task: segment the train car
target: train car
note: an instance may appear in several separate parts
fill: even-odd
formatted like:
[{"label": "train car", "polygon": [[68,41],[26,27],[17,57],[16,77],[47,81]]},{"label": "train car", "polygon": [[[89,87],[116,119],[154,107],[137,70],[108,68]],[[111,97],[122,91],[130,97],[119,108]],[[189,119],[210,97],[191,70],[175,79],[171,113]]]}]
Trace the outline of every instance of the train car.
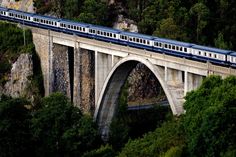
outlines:
[{"label": "train car", "polygon": [[0,7],[0,19],[2,19],[6,20],[8,16],[8,9],[6,8]]},{"label": "train car", "polygon": [[192,48],[192,53],[194,57],[194,59],[197,59],[203,61],[209,61],[213,63],[220,64],[225,64],[226,66],[227,59],[227,55],[231,53],[230,52],[229,50],[221,50],[223,49],[214,48],[198,45],[193,45]]},{"label": "train car", "polygon": [[74,22],[68,20],[62,19],[61,20],[59,26],[60,29],[61,27],[61,31],[62,31],[68,34],[76,34],[84,37],[88,37],[88,34],[89,24]]},{"label": "train car", "polygon": [[156,51],[172,55],[180,57],[191,58],[192,56],[191,52],[191,48],[193,45],[193,44],[172,40],[161,38],[155,38],[154,41],[153,47],[154,51]]},{"label": "train car", "polygon": [[89,28],[88,34],[89,34],[91,38],[93,38],[104,41],[116,43],[119,43],[119,38],[120,30],[112,29],[101,26],[94,25],[90,25]]},{"label": "train car", "polygon": [[152,50],[153,48],[153,41],[154,37],[146,35],[135,33],[130,32],[126,32],[122,31],[123,32],[120,32],[119,40],[120,44],[128,45],[134,47],[135,47],[143,49]]},{"label": "train car", "polygon": [[59,23],[61,19],[60,19],[53,17],[45,16],[34,14],[32,15],[32,19],[31,21],[33,26],[40,27],[46,29],[50,29],[56,31],[60,31],[60,29],[58,27],[59,24],[57,23]]},{"label": "train car", "polygon": [[232,51],[231,52],[231,53],[227,55],[227,60],[230,64],[231,66],[236,67],[236,52]]},{"label": "train car", "polygon": [[136,33],[127,32],[110,28],[77,22],[72,21],[58,18],[34,14],[16,10],[0,7],[0,19],[19,23],[27,25],[55,31],[62,32],[69,34],[75,34],[81,36],[118,44],[130,46],[138,48],[150,50],[159,53],[164,53],[170,55],[206,62],[209,61],[213,63],[222,65],[226,66],[230,65],[236,67],[236,52],[203,46],[189,43],[183,42],[167,39],[145,35]]}]

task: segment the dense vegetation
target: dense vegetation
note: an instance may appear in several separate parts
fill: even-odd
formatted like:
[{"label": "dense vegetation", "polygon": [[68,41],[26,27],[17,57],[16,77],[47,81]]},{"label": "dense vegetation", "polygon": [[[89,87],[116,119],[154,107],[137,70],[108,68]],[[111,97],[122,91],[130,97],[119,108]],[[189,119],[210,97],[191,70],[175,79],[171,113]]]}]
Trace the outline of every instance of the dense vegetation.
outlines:
[{"label": "dense vegetation", "polygon": [[[28,155],[35,156],[73,156],[96,157],[106,157],[110,156],[129,157],[157,156],[162,157],[184,157],[182,156],[195,157],[199,156],[206,157],[236,157],[236,123],[236,108],[235,104],[236,100],[236,77],[229,77],[223,80],[218,76],[210,76],[204,80],[202,84],[198,89],[187,94],[185,105],[186,113],[179,117],[170,117],[163,123],[158,123],[156,130],[135,138],[130,136],[127,119],[124,115],[120,117],[126,118],[125,121],[118,119],[119,122],[111,128],[111,139],[107,142],[111,145],[106,145],[100,140],[97,127],[90,117],[82,114],[80,110],[72,105],[64,95],[57,93],[51,95],[51,96],[43,98],[37,109],[24,99],[13,99],[3,96],[0,101],[0,146],[1,156],[24,156]],[[142,115],[144,119],[148,115]],[[164,114],[161,111],[159,116]],[[151,117],[155,115],[147,114]]]},{"label": "dense vegetation", "polygon": [[130,156],[141,157],[145,156],[176,157],[184,156],[193,157],[236,157],[236,134],[235,130],[236,124],[236,77],[229,77],[223,80],[218,76],[212,76],[205,79],[200,87],[195,91],[188,93],[184,106],[186,113],[180,117],[166,122],[159,128],[158,128],[153,132],[147,134],[142,138],[129,141],[122,150],[119,155],[121,157]]},{"label": "dense vegetation", "polygon": [[195,43],[198,43],[202,45],[212,46],[227,49],[232,49],[236,50],[236,46],[232,44],[236,42],[235,32],[236,30],[236,1],[220,0],[212,0],[214,1],[206,0],[195,0],[191,1],[187,0],[137,0],[116,0],[115,4],[109,5],[109,1],[105,2],[102,0],[69,0],[61,1],[51,0],[47,1],[41,0],[36,0],[35,4],[38,13],[45,13],[50,12],[56,13],[57,16],[76,20],[89,23],[102,25],[111,26],[118,14],[122,14],[131,19],[135,20],[141,33],[162,37]]},{"label": "dense vegetation", "polygon": [[32,156],[81,156],[84,152],[100,146],[100,140],[96,126],[91,117],[82,114],[80,110],[72,105],[64,95],[56,93],[48,97],[44,97],[36,110],[30,103],[23,99],[13,99],[3,96],[0,101],[0,145],[1,157]]}]

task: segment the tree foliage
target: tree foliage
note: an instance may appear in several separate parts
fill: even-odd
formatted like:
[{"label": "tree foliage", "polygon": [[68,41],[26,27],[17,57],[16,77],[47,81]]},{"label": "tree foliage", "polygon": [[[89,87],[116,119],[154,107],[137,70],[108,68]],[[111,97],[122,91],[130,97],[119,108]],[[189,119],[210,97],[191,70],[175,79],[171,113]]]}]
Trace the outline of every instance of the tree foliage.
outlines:
[{"label": "tree foliage", "polygon": [[30,103],[23,99],[14,99],[8,98],[3,96],[0,100],[0,153],[1,151],[0,156],[3,157],[13,157],[28,156],[33,154],[31,154],[32,148],[32,135],[29,128],[30,124],[30,120],[31,118],[30,111],[25,107],[30,104]]},{"label": "tree foliage", "polygon": [[235,104],[236,100],[236,77],[229,77],[223,80],[218,76],[212,76],[205,79],[200,87],[197,91],[189,93],[186,98],[185,106],[186,113],[184,119],[184,126],[188,141],[188,151],[191,156],[200,156],[213,157],[222,156],[233,151],[233,149],[235,153],[236,143],[235,144],[236,138],[235,126],[236,118],[236,108]]},{"label": "tree foliage", "polygon": [[99,139],[98,132],[94,123],[90,117],[84,116],[82,115],[81,111],[77,108],[71,105],[67,98],[63,95],[59,93],[55,93],[49,97],[43,98],[42,103],[42,107],[34,113],[32,121],[32,128],[33,134],[38,144],[37,152],[39,156],[46,156],[50,155],[50,156],[62,154],[67,155],[82,155],[82,153],[95,147],[99,144]]}]

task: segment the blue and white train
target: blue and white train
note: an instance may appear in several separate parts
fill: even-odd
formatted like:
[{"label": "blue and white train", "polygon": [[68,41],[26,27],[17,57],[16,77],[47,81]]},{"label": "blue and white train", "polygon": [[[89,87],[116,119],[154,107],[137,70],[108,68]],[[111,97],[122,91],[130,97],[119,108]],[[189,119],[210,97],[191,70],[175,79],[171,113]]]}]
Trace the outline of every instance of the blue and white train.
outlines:
[{"label": "blue and white train", "polygon": [[70,34],[74,34],[80,36],[114,43],[134,47],[136,48],[145,49],[159,53],[162,53],[175,56],[206,62],[208,61],[215,64],[219,64],[225,66],[231,66],[236,67],[236,52],[228,50],[225,50],[198,45],[190,43],[182,42],[151,36],[136,33],[132,33],[100,26],[71,21],[63,19],[24,12],[6,8],[0,7],[0,19],[19,23],[23,23],[26,25],[37,27]]}]

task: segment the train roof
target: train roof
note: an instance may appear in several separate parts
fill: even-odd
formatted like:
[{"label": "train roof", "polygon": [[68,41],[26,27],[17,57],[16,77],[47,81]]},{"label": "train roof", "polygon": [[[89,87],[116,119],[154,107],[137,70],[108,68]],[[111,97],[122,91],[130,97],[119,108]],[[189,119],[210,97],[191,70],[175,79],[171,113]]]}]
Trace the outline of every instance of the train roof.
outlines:
[{"label": "train roof", "polygon": [[225,50],[216,48],[203,46],[199,45],[196,45],[192,46],[192,48],[201,50],[206,51],[214,52],[223,54],[227,54],[230,53],[230,50]]},{"label": "train roof", "polygon": [[70,24],[78,26],[88,27],[90,24],[88,24],[80,22],[70,21],[72,20],[61,19],[60,23],[61,22],[62,22],[66,24]]},{"label": "train roof", "polygon": [[20,14],[18,13],[25,15],[30,16],[34,15],[32,13],[24,12],[19,10],[15,10],[9,9],[8,11],[12,13],[15,13]]},{"label": "train roof", "polygon": [[230,56],[232,56],[236,57],[236,52],[235,51],[231,51]]},{"label": "train roof", "polygon": [[160,38],[156,37],[154,40],[154,41],[167,43],[176,45],[186,47],[192,47],[193,44],[184,42],[177,41],[169,39]]},{"label": "train roof", "polygon": [[59,21],[62,19],[50,16],[43,15],[33,14],[32,15],[33,17],[38,18],[36,17],[45,19],[50,20]]},{"label": "train roof", "polygon": [[0,10],[4,11],[8,11],[10,9],[6,8],[0,6]]},{"label": "train roof", "polygon": [[139,38],[144,38],[148,40],[151,40],[155,37],[152,36],[141,34],[136,33],[132,32],[121,31],[120,35],[121,34],[129,36],[131,36]]},{"label": "train roof", "polygon": [[119,33],[122,31],[115,29],[114,29],[107,27],[95,25],[91,25],[90,23],[90,28],[95,29],[97,29],[110,32],[115,33]]}]

